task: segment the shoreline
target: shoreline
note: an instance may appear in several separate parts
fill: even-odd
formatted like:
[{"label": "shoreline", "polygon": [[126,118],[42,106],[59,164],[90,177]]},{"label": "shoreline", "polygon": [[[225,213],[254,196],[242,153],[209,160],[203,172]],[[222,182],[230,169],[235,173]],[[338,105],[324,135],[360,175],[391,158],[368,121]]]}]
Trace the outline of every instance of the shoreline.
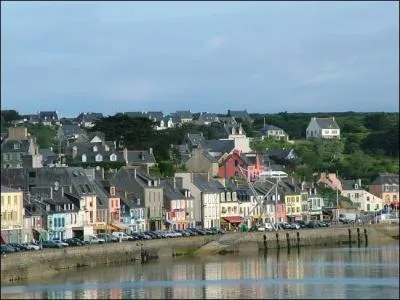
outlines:
[{"label": "shoreline", "polygon": [[399,240],[399,227],[397,223],[384,225],[372,225],[368,226],[314,229],[272,232],[261,232],[229,233],[222,235],[201,236],[143,241],[139,241],[97,245],[84,246],[59,249],[48,249],[39,251],[14,253],[1,258],[1,283],[6,285],[15,283],[22,280],[40,277],[46,277],[70,270],[106,265],[135,264],[162,259],[186,256],[228,255],[232,253],[238,254],[245,253],[256,253],[274,251],[284,249],[289,252],[296,249],[312,247],[323,248],[349,245],[354,247],[392,244]]}]

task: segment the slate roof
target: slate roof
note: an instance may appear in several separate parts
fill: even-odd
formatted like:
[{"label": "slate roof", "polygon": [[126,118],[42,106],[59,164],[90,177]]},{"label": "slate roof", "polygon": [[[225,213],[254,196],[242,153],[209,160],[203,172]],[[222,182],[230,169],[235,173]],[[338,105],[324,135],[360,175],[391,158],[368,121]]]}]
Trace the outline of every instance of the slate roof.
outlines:
[{"label": "slate roof", "polygon": [[245,121],[252,121],[252,119],[248,113],[247,110],[240,111],[228,110],[227,115],[227,116],[237,118],[243,119],[241,120]]},{"label": "slate roof", "polygon": [[208,175],[204,175],[199,173],[194,173],[193,176],[193,183],[201,192],[206,193],[219,193],[225,189],[224,187],[219,181],[213,180],[208,181]]},{"label": "slate roof", "polygon": [[331,117],[333,118],[315,118],[315,120],[320,128],[323,129],[340,129],[335,119],[335,118]]},{"label": "slate roof", "polygon": [[234,148],[235,147],[234,140],[206,140],[202,148],[209,150],[211,152],[226,153],[230,153]]},{"label": "slate roof", "polygon": [[21,192],[21,190],[16,189],[9,187],[1,185],[1,193],[12,193]]},{"label": "slate roof", "polygon": [[381,173],[372,181],[371,185],[382,185],[386,184],[391,185],[399,185],[399,175],[394,174],[390,173]]},{"label": "slate roof", "polygon": [[184,139],[183,143],[189,142],[190,145],[188,146],[193,147],[201,147],[206,141],[206,140],[203,135],[203,133],[188,133]]},{"label": "slate roof", "polygon": [[[134,163],[147,164],[156,163],[155,155],[146,150],[128,150],[127,153],[128,163]],[[124,159],[123,156],[123,151],[118,152],[122,155],[122,159]]]},{"label": "slate roof", "polygon": [[171,114],[174,117],[172,118],[178,121],[179,122],[183,120],[181,119],[193,119],[193,114],[189,111],[176,111],[175,113]]},{"label": "slate roof", "polygon": [[58,116],[57,111],[40,111],[39,114],[39,119],[42,121],[58,121]]},{"label": "slate roof", "polygon": [[218,122],[219,120],[217,114],[213,113],[203,112],[201,113],[200,113],[196,119],[197,121],[197,123],[202,124],[207,123]]},{"label": "slate roof", "polygon": [[157,122],[161,121],[164,117],[164,116],[163,112],[159,111],[150,111],[152,112],[147,112],[146,114],[148,118],[152,120]]},{"label": "slate roof", "polygon": [[[354,180],[341,180],[342,190],[355,190],[355,184],[358,184],[358,181],[353,179]],[[358,186],[358,189],[360,190],[363,188],[360,186]]]},{"label": "slate roof", "polygon": [[83,112],[79,114],[76,119],[79,122],[95,122],[95,121],[104,117],[102,113],[84,112]]},{"label": "slate roof", "polygon": [[263,128],[263,130],[267,131],[272,130],[283,130],[283,129],[274,125],[268,124],[266,124]]},{"label": "slate roof", "polygon": [[[95,158],[99,153],[102,157],[102,162],[110,162],[111,160],[110,158],[113,153],[117,156],[117,162],[125,162],[122,152],[119,152],[114,150],[108,146],[98,143],[95,144],[80,144],[77,148],[77,155],[75,159],[81,161],[82,161],[82,155],[86,155],[87,162],[92,162],[96,161]],[[94,147],[97,147],[97,151],[94,151]],[[109,150],[106,149],[107,146]]]},{"label": "slate roof", "polygon": [[136,111],[134,112],[124,112],[123,114],[129,117],[134,118],[143,118],[147,117],[145,113],[144,112]]},{"label": "slate roof", "polygon": [[[6,153],[13,152],[28,152],[30,144],[30,140],[5,140],[1,145],[1,152],[8,152]],[[18,149],[14,149],[14,145],[16,144],[20,145]]]},{"label": "slate roof", "polygon": [[82,129],[76,124],[65,124],[60,127],[60,130],[63,136],[66,137],[71,137],[77,134],[81,133]]},{"label": "slate roof", "polygon": [[96,201],[97,199],[97,207],[100,208],[107,208],[108,206],[108,193],[104,188],[104,187],[100,181],[95,180],[93,185],[97,196]]},{"label": "slate roof", "polygon": [[44,166],[51,164],[54,164],[57,158],[57,156],[51,149],[45,148],[41,148],[43,149],[39,149],[39,152],[42,156],[43,167]]},{"label": "slate roof", "polygon": [[164,189],[164,198],[168,200],[180,200],[185,198],[184,194],[181,193],[179,189],[175,188],[174,187],[169,181],[165,180],[163,180],[162,182],[161,180],[161,185]]},{"label": "slate roof", "polygon": [[30,114],[32,115],[28,115],[27,120],[28,118],[28,122],[33,123],[37,123],[41,120],[40,119],[38,114]]},{"label": "slate roof", "polygon": [[8,168],[6,169],[2,169],[0,173],[1,179],[1,185],[7,186],[15,188],[20,188],[24,189],[26,186],[25,174],[26,170],[22,168]]}]

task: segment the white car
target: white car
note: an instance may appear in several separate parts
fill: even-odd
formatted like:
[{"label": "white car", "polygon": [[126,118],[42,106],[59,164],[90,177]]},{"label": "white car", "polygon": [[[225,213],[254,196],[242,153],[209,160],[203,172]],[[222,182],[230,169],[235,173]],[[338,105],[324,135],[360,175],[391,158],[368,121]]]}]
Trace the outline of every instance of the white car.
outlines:
[{"label": "white car", "polygon": [[68,247],[69,245],[69,244],[60,240],[56,239],[54,239],[53,242],[61,245],[64,247]]},{"label": "white car", "polygon": [[257,230],[260,231],[273,231],[274,229],[273,225],[270,223],[264,223],[266,224],[262,224],[257,227]]},{"label": "white car", "polygon": [[26,247],[29,250],[40,250],[41,248],[40,246],[34,243],[23,243],[22,245]]}]

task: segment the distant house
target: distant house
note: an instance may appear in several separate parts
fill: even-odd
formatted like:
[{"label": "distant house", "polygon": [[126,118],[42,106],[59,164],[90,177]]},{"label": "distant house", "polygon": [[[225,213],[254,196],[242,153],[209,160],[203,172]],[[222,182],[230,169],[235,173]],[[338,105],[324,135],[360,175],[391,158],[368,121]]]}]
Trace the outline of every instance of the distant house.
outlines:
[{"label": "distant house", "polygon": [[147,117],[146,113],[139,111],[135,111],[131,112],[126,112],[122,113],[122,114],[131,118],[147,118],[148,116]]},{"label": "distant house", "polygon": [[278,140],[287,141],[289,140],[288,134],[281,128],[278,127],[274,125],[269,125],[267,124],[263,126],[263,127],[260,131],[261,137],[262,139],[266,138],[270,139],[274,139]]},{"label": "distant house", "polygon": [[167,129],[175,127],[174,126],[174,122],[172,121],[172,117],[168,116],[163,118],[159,121],[156,121],[156,130],[163,130]]},{"label": "distant house", "polygon": [[227,115],[228,117],[232,117],[236,119],[237,122],[239,118],[240,119],[244,122],[247,122],[245,121],[252,123],[253,121],[253,119],[252,119],[247,111],[247,110],[240,111],[228,110]]},{"label": "distant house", "polygon": [[382,199],[384,205],[391,205],[395,207],[399,207],[399,174],[381,173],[375,178],[369,186],[369,192],[378,197]]},{"label": "distant house", "polygon": [[104,117],[102,113],[82,112],[77,116],[76,121],[79,126],[85,128],[90,128],[94,126],[96,121]]},{"label": "distant house", "polygon": [[362,211],[374,212],[383,208],[383,200],[380,198],[367,191],[362,188],[361,179],[355,180],[342,180],[342,188],[341,195],[350,199],[354,206]]},{"label": "distant house", "polygon": [[210,124],[215,122],[219,122],[219,118],[218,118],[217,114],[214,113],[202,112],[203,113],[199,113],[194,119],[195,123],[198,125],[210,125]]},{"label": "distant house", "polygon": [[208,151],[200,148],[196,148],[192,150],[192,152],[191,157],[185,162],[185,166],[186,168],[189,172],[204,173],[209,173],[211,177],[217,176],[218,174],[218,163],[216,159],[212,156],[210,155]]},{"label": "distant house", "polygon": [[172,119],[174,123],[179,124],[181,125],[185,123],[189,123],[193,121],[193,113],[192,113],[189,111],[177,111],[174,113],[170,115],[172,115]]},{"label": "distant house", "polygon": [[57,136],[60,141],[72,141],[76,139],[82,131],[82,129],[76,124],[66,124],[61,126],[60,125]]},{"label": "distant house", "polygon": [[147,172],[149,172],[149,168],[155,166],[157,162],[156,161],[152,148],[148,150],[129,150],[125,148],[124,150],[119,152],[122,156],[127,166],[145,166],[147,170]]},{"label": "distant house", "polygon": [[340,129],[334,117],[328,118],[319,118],[313,117],[310,121],[308,126],[306,130],[306,139],[313,138],[337,139],[340,139]]},{"label": "distant house", "polygon": [[154,122],[160,122],[164,117],[164,116],[163,112],[159,111],[153,111],[149,112],[146,112],[145,114],[148,118]]},{"label": "distant house", "polygon": [[45,166],[51,166],[55,164],[57,160],[57,156],[56,153],[54,153],[52,148],[43,148],[38,150],[42,157],[42,165]]},{"label": "distant house", "polygon": [[59,119],[57,111],[40,111],[39,114],[39,122],[43,124],[44,125],[59,125]]},{"label": "distant house", "polygon": [[29,134],[26,127],[21,126],[17,127],[9,127],[9,135],[7,139],[1,144],[1,168],[12,168],[33,167],[41,167],[41,163],[42,159],[39,150],[37,142],[36,144],[36,139]]}]

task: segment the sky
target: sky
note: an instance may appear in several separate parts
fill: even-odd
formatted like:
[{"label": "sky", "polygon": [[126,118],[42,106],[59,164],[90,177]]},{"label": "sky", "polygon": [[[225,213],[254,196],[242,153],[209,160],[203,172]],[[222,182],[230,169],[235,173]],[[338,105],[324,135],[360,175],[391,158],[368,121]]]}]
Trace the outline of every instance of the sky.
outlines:
[{"label": "sky", "polygon": [[1,109],[15,109],[22,114],[35,113],[42,110],[57,110],[61,116],[75,116],[81,112],[100,112],[110,115],[125,111],[162,111],[166,113],[182,110],[225,113],[229,110],[246,110],[251,113],[370,111],[399,111],[399,3],[387,1],[287,2],[229,2],[116,2],[9,2],[1,1]]}]

